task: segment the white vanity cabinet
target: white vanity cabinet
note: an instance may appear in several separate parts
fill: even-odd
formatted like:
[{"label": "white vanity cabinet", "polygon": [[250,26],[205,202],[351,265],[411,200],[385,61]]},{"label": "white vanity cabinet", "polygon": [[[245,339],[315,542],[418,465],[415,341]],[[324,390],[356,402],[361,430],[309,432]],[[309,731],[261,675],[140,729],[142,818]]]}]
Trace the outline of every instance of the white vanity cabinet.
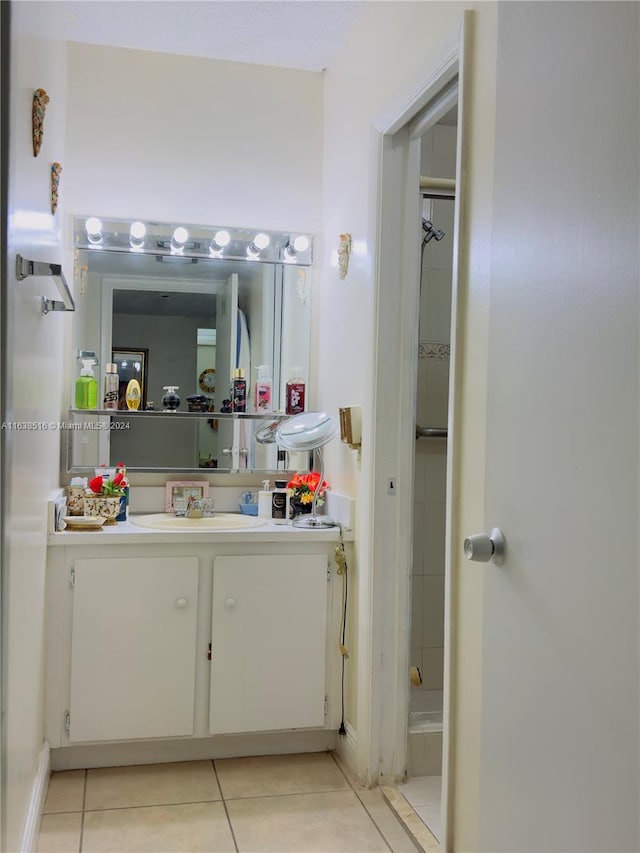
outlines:
[{"label": "white vanity cabinet", "polygon": [[128,559],[100,558],[74,560],[71,578],[73,604],[72,609],[70,675],[69,738],[71,742],[193,735],[194,713],[198,572],[198,558],[137,557]]},{"label": "white vanity cabinet", "polygon": [[302,556],[280,554],[272,556],[231,556],[215,558],[213,567],[212,650],[209,727],[211,733],[232,733],[323,726],[326,689],[325,665],[327,629],[327,558],[321,554]]},{"label": "white vanity cabinet", "polygon": [[[266,541],[234,542],[229,534],[223,542],[173,542],[167,533],[160,542],[133,532],[130,538],[98,533],[77,545],[60,533],[50,540],[47,583],[46,738],[57,756],[55,767],[90,766],[96,749],[109,749],[109,761],[180,760],[214,754],[259,754],[270,736],[272,745],[265,751],[288,751],[293,737],[303,734],[309,749],[329,748],[340,720],[340,656],[337,649],[342,584],[331,558],[337,536],[283,543],[281,532]],[[88,763],[81,750],[94,749]]]}]

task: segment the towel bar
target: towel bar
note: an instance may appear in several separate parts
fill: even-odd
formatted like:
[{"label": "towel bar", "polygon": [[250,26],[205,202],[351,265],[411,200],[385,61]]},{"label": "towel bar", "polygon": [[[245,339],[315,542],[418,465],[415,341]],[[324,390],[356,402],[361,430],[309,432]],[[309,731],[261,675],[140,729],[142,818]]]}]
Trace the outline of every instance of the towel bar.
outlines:
[{"label": "towel bar", "polygon": [[42,296],[42,313],[46,314],[52,311],[75,311],[75,302],[63,274],[61,265],[38,261],[28,260],[17,253],[16,258],[16,273],[18,280],[22,280],[29,276],[50,276],[54,278],[63,301],[48,299]]}]

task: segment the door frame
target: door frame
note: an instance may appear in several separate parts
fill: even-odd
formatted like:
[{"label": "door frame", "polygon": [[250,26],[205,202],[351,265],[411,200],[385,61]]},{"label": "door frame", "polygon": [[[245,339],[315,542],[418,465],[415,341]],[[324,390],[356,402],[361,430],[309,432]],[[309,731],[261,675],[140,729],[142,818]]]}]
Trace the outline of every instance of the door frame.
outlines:
[{"label": "door frame", "polygon": [[[455,519],[456,450],[460,419],[459,391],[460,303],[459,271],[464,268],[464,227],[461,217],[467,156],[469,85],[464,74],[470,63],[473,12],[464,11],[458,40],[437,68],[398,105],[397,101],[374,121],[378,159],[376,236],[374,385],[373,404],[373,486],[370,499],[371,623],[363,627],[359,647],[368,653],[362,655],[360,685],[365,684],[369,672],[368,701],[359,702],[358,732],[365,732],[367,780],[370,784],[393,784],[404,779],[406,770],[409,693],[409,654],[411,619],[411,584],[416,393],[417,377],[420,219],[419,176],[420,137],[431,125],[423,123],[412,136],[410,123],[457,75],[458,79],[458,124],[456,162],[456,192],[453,237],[451,353],[448,425],[445,585],[444,730],[443,739],[443,850],[447,849],[453,810],[449,806],[452,781],[449,772],[454,748],[450,736],[455,697],[452,693],[455,652],[452,614],[455,592],[451,568],[452,536]],[[389,494],[389,480],[395,480],[394,494]]]}]

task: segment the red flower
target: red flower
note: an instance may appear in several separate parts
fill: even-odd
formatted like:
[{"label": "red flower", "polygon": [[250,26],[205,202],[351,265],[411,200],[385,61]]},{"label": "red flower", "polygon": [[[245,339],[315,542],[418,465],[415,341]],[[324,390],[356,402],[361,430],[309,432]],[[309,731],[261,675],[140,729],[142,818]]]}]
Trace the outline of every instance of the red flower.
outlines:
[{"label": "red flower", "polygon": [[103,483],[103,478],[100,474],[89,481],[88,485],[92,492],[99,495],[102,491]]}]

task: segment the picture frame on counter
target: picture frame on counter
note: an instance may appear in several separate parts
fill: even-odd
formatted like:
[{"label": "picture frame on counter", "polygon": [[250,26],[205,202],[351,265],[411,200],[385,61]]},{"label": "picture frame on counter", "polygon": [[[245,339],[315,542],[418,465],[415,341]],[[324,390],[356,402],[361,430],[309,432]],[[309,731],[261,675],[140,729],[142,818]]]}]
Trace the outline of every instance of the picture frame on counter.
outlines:
[{"label": "picture frame on counter", "polygon": [[187,500],[192,497],[199,501],[208,496],[209,492],[209,483],[201,481],[167,481],[165,488],[165,512],[169,513],[173,512],[174,502],[175,498],[182,498]]}]

